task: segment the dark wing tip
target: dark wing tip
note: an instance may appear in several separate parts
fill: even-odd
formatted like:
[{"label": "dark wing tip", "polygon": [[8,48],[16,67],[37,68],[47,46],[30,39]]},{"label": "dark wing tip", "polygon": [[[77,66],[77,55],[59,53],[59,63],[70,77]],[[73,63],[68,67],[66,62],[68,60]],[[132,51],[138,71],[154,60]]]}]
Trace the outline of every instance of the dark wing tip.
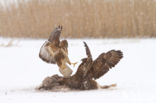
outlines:
[{"label": "dark wing tip", "polygon": [[118,50],[116,51],[120,59],[123,58],[123,52],[120,50]]},{"label": "dark wing tip", "polygon": [[86,42],[84,41],[83,41],[85,48],[88,47]]},{"label": "dark wing tip", "polygon": [[86,42],[85,41],[83,42],[86,50],[86,55],[91,58],[92,58],[92,56],[89,48]]},{"label": "dark wing tip", "polygon": [[60,24],[59,26],[54,29],[51,33],[49,39],[47,40],[51,42],[55,41],[57,44],[59,41],[60,35],[63,28]]},{"label": "dark wing tip", "polygon": [[107,58],[105,58],[106,60],[107,65],[108,64],[110,68],[114,67],[123,57],[123,55],[122,51],[118,50],[113,50],[109,51],[106,55]]}]

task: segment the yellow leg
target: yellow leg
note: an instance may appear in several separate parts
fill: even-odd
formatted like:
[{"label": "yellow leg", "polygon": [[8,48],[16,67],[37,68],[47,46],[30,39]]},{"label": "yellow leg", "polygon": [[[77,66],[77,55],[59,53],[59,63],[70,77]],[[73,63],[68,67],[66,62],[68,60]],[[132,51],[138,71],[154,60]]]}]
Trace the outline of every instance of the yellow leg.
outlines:
[{"label": "yellow leg", "polygon": [[66,67],[66,65],[61,65],[60,67],[61,69],[65,69]]}]

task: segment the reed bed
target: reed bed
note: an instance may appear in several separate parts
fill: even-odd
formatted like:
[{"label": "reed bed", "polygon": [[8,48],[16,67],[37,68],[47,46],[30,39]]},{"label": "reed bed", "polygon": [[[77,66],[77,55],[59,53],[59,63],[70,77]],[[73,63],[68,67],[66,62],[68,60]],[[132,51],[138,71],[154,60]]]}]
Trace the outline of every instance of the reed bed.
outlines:
[{"label": "reed bed", "polygon": [[47,38],[55,26],[59,25],[63,25],[64,28],[62,34],[63,37],[74,38],[92,37],[93,38],[120,38],[124,37],[128,38],[137,37],[156,37],[156,0],[29,0],[27,1],[23,0],[19,0],[17,4],[11,4],[7,7],[0,6],[0,36],[7,37],[19,37],[42,38]]}]

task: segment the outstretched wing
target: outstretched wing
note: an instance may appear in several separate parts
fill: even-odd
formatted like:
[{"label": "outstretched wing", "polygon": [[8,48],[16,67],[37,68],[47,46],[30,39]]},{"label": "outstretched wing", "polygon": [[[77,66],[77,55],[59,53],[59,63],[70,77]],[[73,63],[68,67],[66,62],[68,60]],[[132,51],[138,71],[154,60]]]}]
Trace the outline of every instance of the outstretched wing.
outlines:
[{"label": "outstretched wing", "polygon": [[76,75],[82,78],[86,77],[89,70],[91,69],[93,61],[92,58],[90,50],[86,42],[84,42],[84,44],[86,51],[87,58],[84,58],[83,57],[82,62],[79,66],[77,71],[75,75]]},{"label": "outstretched wing", "polygon": [[102,53],[93,63],[92,68],[92,72],[93,78],[97,79],[102,76],[109,71],[109,69],[115,66],[120,60],[123,56],[123,54],[120,50],[116,51],[117,50],[112,50],[106,53]]},{"label": "outstretched wing", "polygon": [[86,42],[83,42],[86,50],[86,55],[89,56],[87,57],[92,59],[92,56],[89,48]]},{"label": "outstretched wing", "polygon": [[59,45],[60,41],[60,35],[62,30],[62,26],[57,26],[59,27],[56,27],[50,35],[50,36],[48,40],[48,41],[53,43],[57,45]]},{"label": "outstretched wing", "polygon": [[50,63],[55,64],[56,62],[53,56],[51,56],[49,52],[48,47],[50,43],[49,41],[46,41],[42,46],[40,49],[39,56],[42,60],[48,63]]}]

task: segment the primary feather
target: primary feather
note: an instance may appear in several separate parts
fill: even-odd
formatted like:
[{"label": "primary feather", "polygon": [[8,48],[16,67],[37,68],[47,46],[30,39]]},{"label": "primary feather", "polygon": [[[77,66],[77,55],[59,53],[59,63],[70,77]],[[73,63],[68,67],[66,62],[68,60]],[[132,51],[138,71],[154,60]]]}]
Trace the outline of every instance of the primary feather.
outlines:
[{"label": "primary feather", "polygon": [[110,70],[108,69],[110,69],[116,65],[120,60],[123,56],[122,52],[119,50],[113,50],[109,51],[110,52],[100,54],[98,58],[93,62],[92,69],[93,78],[97,79],[102,76]]}]

